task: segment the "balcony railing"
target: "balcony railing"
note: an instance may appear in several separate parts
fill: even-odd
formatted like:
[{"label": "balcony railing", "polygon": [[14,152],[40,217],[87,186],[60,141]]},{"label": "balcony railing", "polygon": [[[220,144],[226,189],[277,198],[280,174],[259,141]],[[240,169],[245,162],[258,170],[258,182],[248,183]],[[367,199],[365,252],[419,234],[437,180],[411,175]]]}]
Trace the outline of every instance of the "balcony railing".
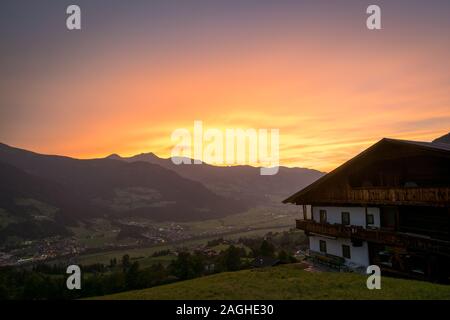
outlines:
[{"label": "balcony railing", "polygon": [[450,188],[446,187],[442,188],[422,188],[418,187],[406,188],[394,188],[372,187],[370,188],[339,188],[327,190],[311,196],[306,196],[298,202],[309,204],[319,202],[345,203],[372,204],[390,204],[395,203],[399,205],[419,205],[446,206],[450,204]]},{"label": "balcony railing", "polygon": [[336,224],[320,223],[310,220],[296,220],[296,228],[299,229],[306,231],[304,232],[321,234],[329,236],[346,238],[350,238],[352,233],[349,227],[342,225]]},{"label": "balcony railing", "polygon": [[312,233],[341,238],[347,238],[392,246],[396,246],[446,255],[450,256],[450,242],[448,241],[441,240],[397,232],[377,229],[366,229],[361,226],[346,226],[339,224],[318,223],[312,220],[296,220],[296,228],[303,230],[307,233]]}]

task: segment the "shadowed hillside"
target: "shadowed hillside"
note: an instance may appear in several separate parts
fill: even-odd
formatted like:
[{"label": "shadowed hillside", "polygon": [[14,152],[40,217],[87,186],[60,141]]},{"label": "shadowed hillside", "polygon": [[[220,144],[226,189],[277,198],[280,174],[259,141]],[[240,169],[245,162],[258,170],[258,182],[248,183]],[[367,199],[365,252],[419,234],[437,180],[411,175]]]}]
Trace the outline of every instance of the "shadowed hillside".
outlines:
[{"label": "shadowed hillside", "polygon": [[225,167],[218,167],[205,164],[175,166],[170,159],[161,159],[152,154],[143,154],[130,158],[120,158],[116,154],[104,159],[81,160],[62,156],[40,154],[0,144],[0,175],[2,193],[0,197],[0,240],[16,236],[26,239],[31,239],[59,234],[64,235],[70,234],[65,227],[77,225],[81,221],[94,218],[116,219],[126,217],[142,217],[156,221],[194,221],[218,218],[242,212],[252,207],[279,206],[283,196],[315,180],[323,174],[314,170],[282,167],[276,176],[261,176],[259,168],[247,166]]},{"label": "shadowed hillside", "polygon": [[160,158],[152,153],[146,153],[123,159],[115,153],[107,158],[122,160],[128,162],[146,162],[160,165],[176,172],[183,177],[200,182],[218,194],[236,199],[245,201],[246,204],[251,206],[264,204],[277,203],[281,201],[285,195],[295,192],[299,188],[303,188],[321,177],[324,173],[312,169],[280,167],[277,175],[267,176],[260,175],[260,168],[248,166],[236,166],[222,167],[205,164],[186,164],[176,165],[169,159]]},{"label": "shadowed hillside", "polygon": [[[217,195],[198,182],[181,177],[176,173],[157,165],[143,162],[129,163],[108,159],[80,160],[66,157],[42,155],[0,144],[0,174],[2,194],[0,198],[1,217],[0,234],[4,234],[9,228],[21,234],[20,230],[27,230],[31,228],[23,228],[25,222],[35,225],[37,219],[41,219],[40,224],[53,222],[60,226],[76,220],[95,217],[108,217],[141,216],[156,220],[189,221],[219,217],[240,212],[246,209],[245,205],[237,201]],[[47,210],[53,213],[44,219],[45,214],[38,208],[44,206],[51,208]],[[34,215],[24,213],[34,211]],[[49,231],[47,235],[54,234]]]}]

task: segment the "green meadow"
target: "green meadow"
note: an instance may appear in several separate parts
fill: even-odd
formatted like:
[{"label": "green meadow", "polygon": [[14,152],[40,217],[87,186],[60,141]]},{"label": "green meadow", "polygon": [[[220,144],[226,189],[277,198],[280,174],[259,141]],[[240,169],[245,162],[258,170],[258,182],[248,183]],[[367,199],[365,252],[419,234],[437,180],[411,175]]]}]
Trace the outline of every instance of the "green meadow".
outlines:
[{"label": "green meadow", "polygon": [[113,299],[126,300],[131,299],[148,300],[167,299],[171,300],[208,299],[212,300],[217,299],[254,299],[261,300],[268,299],[283,300],[287,299],[296,300],[327,300],[331,299],[344,300],[366,299],[375,300],[383,299],[418,300],[443,299],[450,300],[450,286],[418,281],[382,277],[380,290],[369,290],[366,286],[367,279],[364,275],[352,273],[314,272],[305,271],[302,264],[292,264],[268,268],[247,270],[235,272],[228,272],[146,289],[127,292],[99,297],[95,299]]}]

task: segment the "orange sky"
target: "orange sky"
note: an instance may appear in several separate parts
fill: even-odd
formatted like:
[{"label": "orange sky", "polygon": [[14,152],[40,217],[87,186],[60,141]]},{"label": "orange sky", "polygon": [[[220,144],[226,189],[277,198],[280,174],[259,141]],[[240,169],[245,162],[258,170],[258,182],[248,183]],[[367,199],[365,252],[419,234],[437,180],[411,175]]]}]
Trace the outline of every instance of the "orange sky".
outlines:
[{"label": "orange sky", "polygon": [[[383,137],[429,141],[448,132],[450,127],[450,44],[448,38],[448,23],[438,17],[434,24],[418,25],[413,33],[406,20],[387,15],[382,30],[373,32],[365,29],[364,16],[357,15],[361,6],[337,15],[337,21],[322,21],[308,15],[303,25],[297,27],[297,15],[282,11],[259,12],[257,16],[239,16],[239,27],[227,20],[213,19],[189,24],[187,29],[177,26],[164,32],[163,36],[153,31],[145,32],[144,22],[125,27],[118,24],[107,32],[100,27],[83,30],[71,44],[71,34],[65,34],[64,46],[48,45],[49,54],[36,52],[39,63],[24,59],[16,70],[11,66],[8,78],[2,76],[1,142],[44,153],[59,154],[83,158],[102,157],[114,152],[125,156],[143,152],[152,152],[167,158],[173,145],[170,139],[172,131],[178,128],[192,128],[194,120],[202,120],[206,127],[224,128],[280,128],[281,165],[306,167],[329,171]],[[319,14],[318,8],[311,13]]]}]

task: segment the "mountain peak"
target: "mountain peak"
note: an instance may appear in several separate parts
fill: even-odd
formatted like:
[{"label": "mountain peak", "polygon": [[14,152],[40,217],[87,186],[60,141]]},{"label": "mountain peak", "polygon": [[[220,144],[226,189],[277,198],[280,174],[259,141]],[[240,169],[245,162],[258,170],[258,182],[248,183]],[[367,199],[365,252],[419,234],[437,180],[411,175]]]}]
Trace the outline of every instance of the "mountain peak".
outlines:
[{"label": "mountain peak", "polygon": [[129,158],[131,159],[140,161],[144,160],[153,159],[158,159],[158,158],[154,153],[150,152],[146,153],[142,153],[135,155]]},{"label": "mountain peak", "polygon": [[106,159],[110,159],[119,160],[123,158],[119,155],[114,153],[115,154],[112,154],[106,157]]},{"label": "mountain peak", "polygon": [[136,156],[154,156],[152,157],[157,156],[152,152],[149,152],[145,153],[141,153],[138,155]]}]

